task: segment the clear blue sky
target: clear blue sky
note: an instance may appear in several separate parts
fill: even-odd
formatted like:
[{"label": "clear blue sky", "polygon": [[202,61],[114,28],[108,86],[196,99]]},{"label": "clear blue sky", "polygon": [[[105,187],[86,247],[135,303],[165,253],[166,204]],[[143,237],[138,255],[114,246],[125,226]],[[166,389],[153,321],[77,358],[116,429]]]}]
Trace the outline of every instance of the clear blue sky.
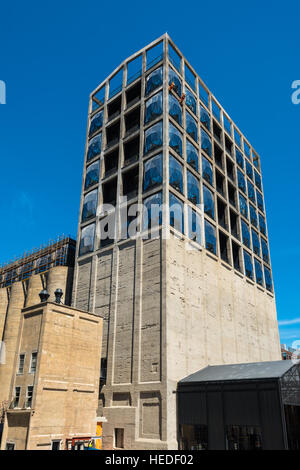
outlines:
[{"label": "clear blue sky", "polygon": [[279,320],[285,322],[296,321],[280,326],[282,341],[289,344],[300,337],[300,319],[298,289],[300,255],[299,182],[300,174],[299,141],[300,106],[291,103],[291,83],[300,78],[299,61],[299,29],[300,7],[299,2],[226,1],[202,2],[156,1],[64,1],[40,2],[30,1],[2,2],[0,38],[1,42],[0,77],[7,84],[7,105],[0,105],[0,147],[1,157],[0,190],[1,231],[0,240],[0,261],[4,261],[63,233],[76,234],[79,204],[89,93],[124,59],[165,32],[169,34],[253,145],[261,155],[271,252]]}]

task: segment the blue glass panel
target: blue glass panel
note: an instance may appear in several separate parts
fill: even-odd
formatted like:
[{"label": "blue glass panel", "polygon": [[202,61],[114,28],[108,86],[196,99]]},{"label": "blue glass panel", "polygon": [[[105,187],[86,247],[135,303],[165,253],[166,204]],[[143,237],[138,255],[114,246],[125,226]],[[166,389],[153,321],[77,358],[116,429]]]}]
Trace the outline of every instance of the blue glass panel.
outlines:
[{"label": "blue glass panel", "polygon": [[90,140],[88,145],[87,160],[88,161],[97,156],[101,151],[102,137],[102,133],[101,133]]},{"label": "blue glass panel", "polygon": [[187,140],[186,141],[186,147],[187,159],[187,163],[191,166],[192,166],[197,172],[199,167],[198,162],[198,152],[194,145],[192,144]]},{"label": "blue glass panel", "polygon": [[250,148],[248,144],[244,141],[244,151],[247,157],[250,157]]},{"label": "blue glass panel", "polygon": [[239,133],[235,128],[234,130],[234,137],[235,141],[240,148],[241,146],[241,137]]},{"label": "blue glass panel", "polygon": [[251,204],[249,205],[250,209],[250,218],[251,224],[255,226],[256,228],[258,224],[257,214],[255,209]]},{"label": "blue glass panel", "polygon": [[143,185],[144,191],[145,191],[153,187],[162,183],[163,167],[162,154],[159,154],[151,158],[144,163],[144,180]]},{"label": "blue glass panel", "polygon": [[265,235],[266,235],[266,225],[264,217],[259,214],[259,222],[260,232]]},{"label": "blue glass panel", "polygon": [[172,88],[177,94],[177,95],[181,96],[181,92],[182,88],[181,81],[178,76],[177,73],[170,68],[169,71],[169,83],[170,87],[172,84]]},{"label": "blue glass panel", "polygon": [[181,164],[171,155],[169,157],[169,181],[170,185],[178,191],[182,193],[183,191],[183,168]]},{"label": "blue glass panel", "polygon": [[181,201],[174,195],[170,192],[169,197],[169,201],[170,221],[170,225],[182,233],[184,233],[184,210],[182,201]]},{"label": "blue glass panel", "polygon": [[87,253],[92,252],[94,248],[95,225],[95,223],[92,224],[87,226],[82,229],[81,236],[79,251],[79,255],[83,255]]},{"label": "blue glass panel", "polygon": [[102,127],[103,123],[103,111],[100,111],[100,112],[93,116],[91,119],[89,131],[89,136],[90,136],[100,129]]},{"label": "blue glass panel", "polygon": [[86,172],[85,189],[87,189],[91,186],[99,182],[99,172],[100,166],[100,162],[99,160],[88,166]]},{"label": "blue glass panel", "polygon": [[241,222],[242,232],[242,237],[244,245],[250,248],[250,234],[249,229],[246,223],[242,220]]},{"label": "blue glass panel", "polygon": [[252,232],[252,244],[254,253],[260,256],[260,245],[258,236],[256,232],[252,229],[251,234]]},{"label": "blue glass panel", "polygon": [[188,237],[193,240],[201,244],[201,219],[200,215],[196,212],[189,206],[188,207]]},{"label": "blue glass panel", "polygon": [[207,250],[216,255],[216,232],[215,227],[206,220],[205,221],[205,246]]},{"label": "blue glass panel", "polygon": [[198,180],[191,172],[187,171],[187,196],[190,201],[194,204],[199,204],[200,200],[199,182]]},{"label": "blue glass panel", "polygon": [[209,130],[210,130],[210,117],[209,113],[205,110],[205,108],[200,105],[200,120],[203,125]]},{"label": "blue glass panel", "polygon": [[244,217],[248,218],[248,208],[246,199],[239,193],[240,212]]},{"label": "blue glass panel", "polygon": [[236,150],[236,160],[238,165],[243,169],[244,167],[244,159],[242,154],[237,148]]},{"label": "blue glass panel", "polygon": [[214,198],[212,193],[204,184],[203,188],[203,192],[204,210],[206,214],[208,214],[213,220],[215,217],[214,202]]},{"label": "blue glass panel", "polygon": [[193,94],[188,90],[186,88],[186,96],[185,100],[186,104],[191,110],[196,116],[197,111],[196,110],[196,101]]},{"label": "blue glass panel", "polygon": [[265,280],[265,284],[267,289],[268,290],[272,292],[273,288],[272,287],[272,278],[270,270],[266,267],[264,267]]},{"label": "blue glass panel", "polygon": [[254,171],[255,177],[255,183],[258,188],[261,189],[262,185],[261,181],[261,177],[257,171]]},{"label": "blue glass panel", "polygon": [[169,113],[181,126],[182,124],[182,110],[178,100],[170,93],[169,96]]},{"label": "blue glass panel", "polygon": [[207,133],[202,129],[201,130],[201,149],[207,152],[208,155],[211,156],[212,150],[211,140]]},{"label": "blue glass panel", "polygon": [[251,179],[253,179],[253,169],[251,164],[246,160],[246,170],[247,176]]},{"label": "blue glass panel", "polygon": [[196,123],[195,119],[191,116],[189,112],[186,112],[186,130],[187,134],[191,137],[197,142],[198,138],[197,124]]},{"label": "blue glass panel", "polygon": [[262,237],[261,239],[262,255],[263,258],[265,262],[269,263],[269,253],[268,246],[266,242]]},{"label": "blue glass panel", "polygon": [[157,45],[146,51],[146,70],[148,70],[163,59],[163,41],[157,44]]},{"label": "blue glass panel", "polygon": [[162,85],[163,81],[163,67],[161,66],[155,70],[146,77],[146,85],[145,94],[147,95],[149,94]]},{"label": "blue glass panel", "polygon": [[82,214],[82,222],[83,222],[91,218],[95,217],[96,213],[98,196],[98,190],[96,189],[87,194],[84,198]]},{"label": "blue glass panel", "polygon": [[212,185],[213,185],[213,169],[211,164],[203,155],[202,157],[202,175],[204,179]]},{"label": "blue glass panel", "polygon": [[143,200],[145,209],[143,220],[143,231],[151,227],[154,227],[162,224],[162,194],[163,193],[159,192]]},{"label": "blue glass panel", "polygon": [[245,273],[247,277],[253,280],[253,266],[251,258],[249,254],[244,250],[244,259],[245,269]]},{"label": "blue glass panel", "polygon": [[248,196],[251,201],[255,204],[255,192],[253,184],[248,180],[247,179],[248,192]]},{"label": "blue glass panel", "polygon": [[256,258],[255,260],[255,266],[256,282],[262,286],[263,286],[263,274],[261,264]]},{"label": "blue glass panel", "polygon": [[257,205],[259,209],[263,212],[264,212],[264,207],[263,198],[260,192],[257,189],[256,193],[257,199]]},{"label": "blue glass panel", "polygon": [[175,126],[173,126],[170,122],[169,125],[169,146],[174,150],[181,156],[182,156],[182,135]]},{"label": "blue glass panel", "polygon": [[146,101],[145,106],[145,123],[147,123],[158,117],[162,114],[163,110],[163,99],[162,92],[156,94]]},{"label": "blue glass panel", "polygon": [[238,181],[238,185],[239,189],[243,191],[245,194],[246,192],[246,185],[244,176],[238,169],[237,171]]},{"label": "blue glass panel", "polygon": [[162,121],[159,122],[145,131],[145,146],[144,150],[146,154],[147,153],[158,148],[162,146],[163,142],[163,132]]}]

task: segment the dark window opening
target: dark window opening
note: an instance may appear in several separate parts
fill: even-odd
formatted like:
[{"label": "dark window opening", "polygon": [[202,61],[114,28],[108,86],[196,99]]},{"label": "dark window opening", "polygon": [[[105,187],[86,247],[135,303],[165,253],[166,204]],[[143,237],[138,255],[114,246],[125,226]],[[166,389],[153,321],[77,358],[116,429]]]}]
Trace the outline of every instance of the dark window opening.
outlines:
[{"label": "dark window opening", "polygon": [[125,164],[131,163],[132,162],[138,160],[139,156],[139,145],[140,141],[139,136],[129,141],[124,144],[124,158]]},{"label": "dark window opening", "polygon": [[192,425],[180,424],[180,442],[179,447],[181,451],[188,450],[208,450],[208,425]]},{"label": "dark window opening", "polygon": [[222,195],[224,195],[224,177],[220,172],[216,171],[216,188],[218,192]]},{"label": "dark window opening", "polygon": [[226,160],[227,174],[227,175],[233,182],[234,180],[234,166],[230,159],[228,157]]},{"label": "dark window opening", "polygon": [[107,145],[107,147],[110,147],[118,143],[120,138],[120,121],[117,122],[117,123],[111,126],[106,129]]},{"label": "dark window opening", "polygon": [[107,182],[102,185],[103,191],[103,204],[109,204],[114,205],[116,204],[117,188],[117,178],[113,178],[113,179]]},{"label": "dark window opening", "polygon": [[233,264],[235,269],[241,272],[240,252],[240,246],[236,244],[236,243],[232,241],[232,248]]},{"label": "dark window opening", "polygon": [[124,448],[124,428],[116,428],[114,429],[115,443],[115,448]]},{"label": "dark window opening", "polygon": [[123,173],[123,195],[130,199],[131,198],[136,196],[138,192],[139,169],[139,168],[140,167],[136,166],[134,168],[130,170]]},{"label": "dark window opening", "polygon": [[222,133],[221,127],[214,121],[213,122],[213,133],[215,138],[221,143],[221,139]]},{"label": "dark window opening", "polygon": [[233,144],[231,140],[225,135],[225,147],[227,152],[231,155],[232,153],[232,148]]},{"label": "dark window opening", "polygon": [[141,96],[141,82],[139,81],[138,83],[130,88],[126,91],[126,98],[127,108],[131,106],[139,101]]},{"label": "dark window opening", "polygon": [[214,153],[215,163],[221,168],[223,168],[223,152],[221,148],[216,144],[214,142]]},{"label": "dark window opening", "polygon": [[108,121],[112,120],[113,119],[119,115],[121,111],[121,96],[119,97],[108,104]]},{"label": "dark window opening", "polygon": [[229,182],[228,184],[228,195],[229,201],[235,208],[236,206],[236,191],[234,187]]},{"label": "dark window opening", "polygon": [[226,431],[226,446],[227,450],[262,450],[262,440],[261,429],[259,426],[237,425],[228,425]]},{"label": "dark window opening", "polygon": [[126,135],[136,131],[140,128],[140,107],[138,107],[131,112],[125,115],[125,125]]},{"label": "dark window opening", "polygon": [[105,176],[107,176],[111,174],[117,170],[118,166],[119,149],[116,150],[104,156],[105,168]]},{"label": "dark window opening", "polygon": [[100,375],[100,387],[101,389],[103,385],[106,384],[107,370],[107,358],[103,357],[105,358],[101,358]]},{"label": "dark window opening", "polygon": [[220,255],[222,260],[228,263],[229,263],[228,252],[228,238],[223,232],[219,231],[219,237]]},{"label": "dark window opening", "polygon": [[231,210],[230,211],[230,219],[231,233],[235,238],[239,239],[238,228],[238,218],[236,214]]},{"label": "dark window opening", "polygon": [[217,202],[218,218],[218,222],[222,227],[226,229],[227,228],[226,219],[226,206],[218,197]]}]

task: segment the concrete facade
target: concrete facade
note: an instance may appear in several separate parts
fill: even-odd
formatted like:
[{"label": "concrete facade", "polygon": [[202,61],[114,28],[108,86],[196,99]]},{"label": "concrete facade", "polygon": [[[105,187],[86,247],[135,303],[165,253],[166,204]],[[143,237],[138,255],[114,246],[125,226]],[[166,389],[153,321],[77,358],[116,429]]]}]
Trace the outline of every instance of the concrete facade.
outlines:
[{"label": "concrete facade", "polygon": [[[281,358],[274,292],[272,284],[267,232],[263,225],[265,214],[259,157],[255,151],[168,36],[164,36],[126,60],[91,94],[89,116],[72,304],[75,308],[86,309],[103,318],[102,358],[107,360],[106,371],[102,378],[99,411],[107,421],[103,427],[103,445],[108,449],[116,447],[116,435],[119,429],[124,429],[123,447],[127,449],[177,449],[176,397],[175,393],[177,381],[207,365],[276,360]],[[146,239],[143,225],[133,239],[121,239],[120,196],[126,196],[131,203],[143,203],[152,195],[159,194],[169,212],[169,196],[173,196],[184,205],[184,221],[179,231],[172,223],[168,213],[164,213],[157,237]],[[103,217],[102,206],[113,198],[114,187],[116,192],[113,210],[115,217],[115,236],[106,244],[99,236]],[[162,173],[155,184],[145,190],[146,162],[162,154]],[[198,215],[201,221],[199,238],[195,240],[189,236],[189,207]],[[160,92],[162,96],[162,111],[147,121],[147,111],[150,100]],[[176,187],[172,178],[172,157],[182,169],[182,187]],[[199,190],[199,204],[195,204],[189,194],[189,175],[195,177]],[[157,123],[162,128],[162,137],[155,135],[155,145],[147,149],[147,135]],[[128,80],[130,63],[141,58],[141,70],[132,80]],[[171,114],[170,101],[176,99],[181,109],[182,121],[178,122]],[[150,92],[147,88],[151,74],[161,67],[163,80],[155,82]],[[91,167],[97,163],[100,168],[98,177],[88,184]],[[112,93],[112,82],[119,72],[123,74],[120,87]],[[191,144],[196,149],[197,165],[189,160],[188,149]],[[197,132],[192,139],[187,122],[190,117],[194,119]],[[211,192],[214,212],[209,210],[205,197],[205,188]],[[137,155],[126,154],[129,143],[138,143]],[[87,204],[90,192],[96,194],[94,213]],[[208,182],[204,166],[204,157],[211,167],[212,179]],[[175,130],[183,141],[174,147],[171,133]],[[134,111],[139,115],[138,124],[130,125],[130,117]],[[248,243],[243,231],[245,223],[251,232]],[[95,137],[100,142],[98,151],[91,151]],[[259,252],[255,251],[254,234],[259,237]],[[193,111],[187,99],[190,94],[196,103]],[[208,118],[205,126],[203,122],[203,108]],[[99,126],[90,130],[97,116]],[[116,158],[116,166],[112,169],[110,160]],[[132,101],[133,91],[141,91]],[[255,225],[254,212],[261,223]],[[194,86],[188,77],[189,72],[194,78]],[[214,109],[214,104],[220,110],[219,118]],[[174,50],[180,61],[174,60]],[[160,47],[156,56],[152,51]],[[178,78],[182,91],[178,92]],[[254,195],[249,190],[253,185]],[[207,102],[202,90],[207,94]]]},{"label": "concrete facade", "polygon": [[[61,450],[66,449],[66,439],[96,435],[96,414],[99,386],[100,350],[99,345],[102,339],[102,320],[97,316],[56,303],[47,302],[22,309],[16,351],[18,359],[22,353],[25,358],[21,373],[18,360],[15,365],[12,377],[12,384],[9,397],[10,405],[6,413],[1,447],[4,449],[12,444],[16,450],[51,450],[53,442],[58,442]],[[32,371],[32,352],[37,354],[36,365]],[[28,403],[28,389],[33,386],[32,400]],[[17,402],[16,400],[16,387],[20,388]]]}]

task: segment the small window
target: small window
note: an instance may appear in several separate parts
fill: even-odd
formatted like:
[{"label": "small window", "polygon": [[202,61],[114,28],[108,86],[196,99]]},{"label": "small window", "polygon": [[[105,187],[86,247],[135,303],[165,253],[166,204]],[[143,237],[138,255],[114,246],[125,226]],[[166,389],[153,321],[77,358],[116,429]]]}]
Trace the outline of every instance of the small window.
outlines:
[{"label": "small window", "polygon": [[216,165],[217,165],[221,168],[223,168],[223,151],[214,141],[214,157]]},{"label": "small window", "polygon": [[246,199],[239,193],[239,197],[240,213],[246,218],[248,218],[248,207]]},{"label": "small window", "polygon": [[169,123],[169,145],[178,155],[182,156],[182,135],[181,133],[173,124]]},{"label": "small window", "polygon": [[178,100],[170,93],[169,96],[169,113],[176,122],[180,125],[182,125],[182,110]]},{"label": "small window", "polygon": [[264,217],[260,214],[259,215],[259,224],[260,232],[264,235],[266,235],[266,225]]},{"label": "small window", "polygon": [[243,169],[244,167],[244,159],[242,154],[237,148],[236,150],[236,161],[239,166]]},{"label": "small window", "polygon": [[252,242],[253,250],[256,255],[260,256],[260,247],[259,238],[255,230],[252,229],[251,233],[252,235]]},{"label": "small window", "polygon": [[15,443],[7,442],[6,445],[6,450],[9,451],[14,451],[15,449]]},{"label": "small window", "polygon": [[231,136],[231,123],[227,117],[223,114],[223,118],[224,126],[225,130],[227,131],[230,136]]},{"label": "small window", "polygon": [[255,208],[250,204],[249,203],[250,214],[250,218],[251,224],[257,228],[258,221],[257,216],[257,214]]},{"label": "small window", "polygon": [[170,225],[180,232],[184,234],[184,207],[182,201],[180,200],[174,195],[170,192],[169,197],[169,205],[170,221]]},{"label": "small window", "polygon": [[265,281],[266,288],[271,292],[273,291],[272,280],[272,278],[270,270],[266,267],[264,267]]},{"label": "small window", "polygon": [[179,78],[178,74],[170,68],[169,71],[169,85],[172,90],[179,96],[181,96],[182,92],[182,88],[181,81]]},{"label": "small window", "polygon": [[38,354],[37,352],[33,352],[31,355],[30,372],[30,373],[34,373],[36,372],[37,362],[37,354]]},{"label": "small window", "polygon": [[124,428],[115,428],[114,431],[114,445],[115,443],[114,447],[117,448],[124,448]]},{"label": "small window", "polygon": [[246,193],[246,185],[244,176],[241,172],[240,170],[237,170],[238,181],[238,185],[239,189],[245,193]]},{"label": "small window", "polygon": [[186,104],[192,112],[196,115],[196,101],[193,94],[187,89],[186,88],[186,93],[185,102]]},{"label": "small window", "polygon": [[253,280],[253,266],[251,257],[244,249],[244,259],[245,271],[245,275],[249,278]]},{"label": "small window", "polygon": [[262,237],[261,239],[262,255],[264,261],[269,264],[270,260],[269,257],[269,253],[268,246],[266,242]]},{"label": "small window", "polygon": [[212,150],[211,140],[207,133],[202,129],[201,130],[201,149],[205,151],[209,156],[211,156]]},{"label": "small window", "polygon": [[162,146],[163,142],[163,132],[162,123],[160,120],[160,122],[151,127],[145,131],[145,153],[147,153],[156,149]]},{"label": "small window", "polygon": [[223,232],[219,231],[219,241],[220,255],[221,259],[227,263],[229,263],[228,250],[228,246],[229,240],[228,238]]},{"label": "small window", "polygon": [[137,196],[138,191],[139,173],[139,166],[137,165],[132,168],[128,170],[127,170],[122,173],[123,191],[123,196],[125,196],[129,199],[130,199]]},{"label": "small window", "polygon": [[246,155],[246,156],[250,158],[250,148],[248,144],[244,141],[244,151]]},{"label": "small window", "polygon": [[153,92],[153,91],[161,86],[163,82],[163,67],[159,67],[151,73],[146,77],[146,87],[145,92],[146,96]]},{"label": "small window", "polygon": [[241,146],[241,136],[239,132],[234,128],[234,139],[236,143],[240,148]]},{"label": "small window", "polygon": [[202,175],[203,179],[209,183],[209,184],[213,185],[213,169],[211,164],[203,155],[202,158]]},{"label": "small window", "polygon": [[224,177],[220,172],[216,170],[216,188],[219,193],[219,194],[224,195],[224,181],[225,181]]},{"label": "small window", "polygon": [[21,392],[21,388],[22,387],[19,386],[15,387],[15,392],[13,402],[13,408],[19,408],[20,396]]},{"label": "small window", "polygon": [[157,118],[162,114],[163,110],[163,103],[162,92],[156,94],[147,100],[145,104],[145,123],[147,123]]},{"label": "small window", "polygon": [[236,206],[236,191],[233,185],[231,185],[228,181],[228,197],[230,204],[232,204],[235,208]]},{"label": "small window", "polygon": [[53,451],[57,451],[61,450],[61,440],[52,440],[51,445],[51,450]]},{"label": "small window", "polygon": [[214,226],[206,220],[205,221],[205,246],[208,251],[216,255],[216,230]]},{"label": "small window", "polygon": [[219,225],[223,227],[225,229],[227,229],[227,218],[226,214],[227,210],[226,206],[221,199],[217,198],[217,203],[218,221]]},{"label": "small window", "polygon": [[247,179],[248,195],[248,196],[251,202],[252,201],[255,205],[255,192],[253,184],[248,180]]},{"label": "small window", "polygon": [[234,175],[234,166],[232,162],[228,157],[226,160],[227,176],[233,181],[235,180]]},{"label": "small window", "polygon": [[230,212],[230,219],[231,233],[235,238],[239,239],[238,228],[238,215],[234,212],[231,209]]},{"label": "small window", "polygon": [[261,191],[262,187],[261,177],[257,171],[254,171],[255,179],[255,183],[257,187],[258,187]]},{"label": "small window", "polygon": [[246,172],[248,177],[252,180],[253,180],[253,169],[251,164],[246,160]]},{"label": "small window", "polygon": [[232,240],[232,251],[234,268],[239,271],[241,272],[240,252],[240,246],[234,242]]},{"label": "small window", "polygon": [[188,140],[186,140],[186,149],[187,159],[187,163],[197,171],[198,171],[199,167],[198,156],[198,151],[192,143]]},{"label": "small window", "polygon": [[182,193],[183,193],[183,168],[181,164],[171,155],[169,157],[169,183],[173,188]]},{"label": "small window", "polygon": [[26,401],[25,406],[26,408],[30,408],[32,407],[33,391],[33,386],[28,386],[27,388],[26,397]]},{"label": "small window", "polygon": [[23,374],[24,372],[24,366],[25,358],[25,354],[20,354],[19,357],[19,363],[18,370],[18,374]]},{"label": "small window", "polygon": [[87,226],[82,229],[81,236],[79,252],[80,256],[85,254],[93,251],[94,244],[95,224],[92,224]]},{"label": "small window", "polygon": [[215,218],[214,201],[213,193],[204,185],[203,188],[203,194],[204,208],[204,212],[210,216],[213,220]]},{"label": "small window", "polygon": [[260,192],[257,189],[256,193],[257,201],[257,205],[259,209],[263,212],[264,212],[264,207],[263,198]]},{"label": "small window", "polygon": [[190,201],[195,205],[199,204],[200,200],[199,183],[198,179],[189,171],[187,171],[187,196]]},{"label": "small window", "polygon": [[250,233],[249,228],[246,223],[242,220],[241,222],[242,232],[242,237],[244,245],[250,248]]},{"label": "small window", "polygon": [[261,264],[256,258],[254,262],[255,264],[255,271],[256,281],[259,285],[263,286],[263,274]]}]

